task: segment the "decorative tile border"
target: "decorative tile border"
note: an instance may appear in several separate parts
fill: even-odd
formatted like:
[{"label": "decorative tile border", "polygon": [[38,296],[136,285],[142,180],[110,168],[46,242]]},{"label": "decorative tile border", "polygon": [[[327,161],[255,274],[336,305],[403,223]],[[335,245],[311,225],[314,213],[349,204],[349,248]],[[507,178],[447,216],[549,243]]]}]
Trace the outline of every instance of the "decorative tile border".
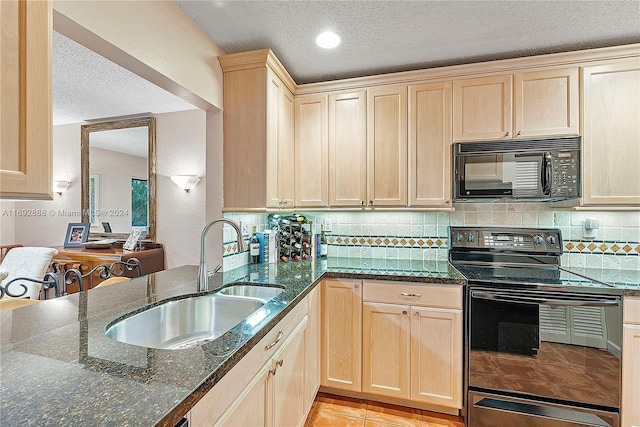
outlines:
[{"label": "decorative tile border", "polygon": [[337,235],[331,235],[327,237],[327,241],[328,245],[341,246],[383,247],[402,248],[441,248],[448,249],[447,239],[438,237],[412,237],[390,236],[359,236]]},{"label": "decorative tile border", "polygon": [[636,242],[624,242],[602,241],[570,241],[564,243],[565,252],[572,253],[605,255],[640,256],[640,243]]}]

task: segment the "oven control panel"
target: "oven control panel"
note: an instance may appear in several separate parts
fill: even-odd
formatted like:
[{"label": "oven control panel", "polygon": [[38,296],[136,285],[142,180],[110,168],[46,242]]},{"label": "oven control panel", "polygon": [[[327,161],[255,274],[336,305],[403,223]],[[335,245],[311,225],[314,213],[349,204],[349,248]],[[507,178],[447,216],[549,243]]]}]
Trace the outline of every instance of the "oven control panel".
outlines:
[{"label": "oven control panel", "polygon": [[450,227],[450,248],[491,249],[501,251],[506,251],[542,253],[562,253],[562,240],[560,230],[554,229],[536,229],[502,228]]}]

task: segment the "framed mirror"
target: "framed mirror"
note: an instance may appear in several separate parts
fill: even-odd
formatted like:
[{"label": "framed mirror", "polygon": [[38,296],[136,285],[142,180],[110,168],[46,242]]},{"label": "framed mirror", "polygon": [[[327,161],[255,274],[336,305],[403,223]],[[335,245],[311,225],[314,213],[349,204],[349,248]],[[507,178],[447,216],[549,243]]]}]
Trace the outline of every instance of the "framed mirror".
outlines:
[{"label": "framed mirror", "polygon": [[81,126],[81,196],[82,222],[91,223],[90,237],[109,238],[123,240],[127,238],[134,227],[144,227],[141,239],[154,241],[156,226],[156,160],[155,156],[156,134],[156,121],[154,117],[134,118],[94,123]]}]

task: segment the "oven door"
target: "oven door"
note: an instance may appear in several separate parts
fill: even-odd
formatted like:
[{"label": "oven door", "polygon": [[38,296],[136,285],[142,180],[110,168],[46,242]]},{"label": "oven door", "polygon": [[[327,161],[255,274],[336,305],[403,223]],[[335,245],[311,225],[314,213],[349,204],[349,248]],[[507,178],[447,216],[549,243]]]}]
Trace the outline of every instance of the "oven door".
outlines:
[{"label": "oven door", "polygon": [[492,395],[492,399],[479,404],[477,410],[500,406],[504,403],[496,403],[495,394],[527,400],[517,408],[529,408],[531,401],[595,409],[619,413],[621,378],[621,302],[619,296],[554,292],[539,290],[519,290],[474,286],[469,286],[468,378],[470,415],[473,411],[471,397],[474,392]]}]

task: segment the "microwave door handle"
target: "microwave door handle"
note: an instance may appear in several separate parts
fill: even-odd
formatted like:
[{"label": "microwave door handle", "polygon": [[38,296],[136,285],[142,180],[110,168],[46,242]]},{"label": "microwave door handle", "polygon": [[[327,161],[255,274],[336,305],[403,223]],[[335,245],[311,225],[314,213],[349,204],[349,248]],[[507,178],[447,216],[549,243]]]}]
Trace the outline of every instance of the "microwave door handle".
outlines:
[{"label": "microwave door handle", "polygon": [[542,189],[544,195],[550,195],[551,173],[551,160],[552,158],[550,152],[545,152],[543,158],[541,174],[542,176]]},{"label": "microwave door handle", "polygon": [[472,292],[472,297],[475,298],[490,300],[501,302],[521,303],[526,304],[541,304],[553,306],[569,306],[592,307],[599,307],[618,306],[619,302],[616,300],[595,300],[591,301],[585,300],[565,300],[561,299],[539,298],[494,293],[486,292]]}]

